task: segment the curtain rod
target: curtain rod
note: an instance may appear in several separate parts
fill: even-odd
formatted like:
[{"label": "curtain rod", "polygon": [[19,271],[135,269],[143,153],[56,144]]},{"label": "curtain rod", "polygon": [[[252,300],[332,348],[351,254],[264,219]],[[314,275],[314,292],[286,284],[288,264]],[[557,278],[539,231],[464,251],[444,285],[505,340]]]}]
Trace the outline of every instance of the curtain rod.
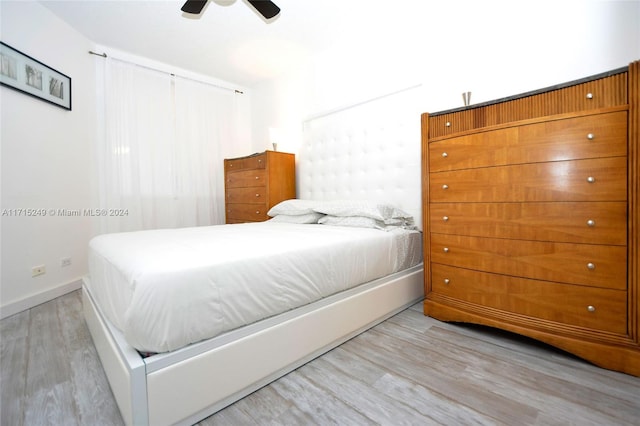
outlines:
[{"label": "curtain rod", "polygon": [[[244,94],[244,92],[237,89],[234,89],[206,82],[196,79],[188,77],[180,76],[179,77],[194,81],[201,83],[207,84],[218,88],[231,91],[232,90],[237,94]],[[172,76],[177,76],[173,73],[168,73],[165,71],[144,65],[138,64],[130,61],[124,60],[117,58],[113,58],[119,61],[124,62],[152,70],[169,74]],[[107,54],[103,52],[104,53],[98,53],[91,50],[87,52],[92,55],[103,57],[103,58],[107,58]]]}]

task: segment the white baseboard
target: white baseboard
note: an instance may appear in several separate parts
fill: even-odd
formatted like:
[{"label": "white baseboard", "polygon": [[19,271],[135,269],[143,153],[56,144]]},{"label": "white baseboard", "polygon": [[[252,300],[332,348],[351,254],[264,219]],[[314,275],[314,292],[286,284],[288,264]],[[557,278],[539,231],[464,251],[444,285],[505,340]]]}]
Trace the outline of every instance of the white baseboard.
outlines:
[{"label": "white baseboard", "polygon": [[10,303],[6,305],[0,306],[0,319],[3,319],[51,300],[68,293],[81,288],[82,284],[82,278],[77,279],[49,290],[25,298],[15,302]]}]

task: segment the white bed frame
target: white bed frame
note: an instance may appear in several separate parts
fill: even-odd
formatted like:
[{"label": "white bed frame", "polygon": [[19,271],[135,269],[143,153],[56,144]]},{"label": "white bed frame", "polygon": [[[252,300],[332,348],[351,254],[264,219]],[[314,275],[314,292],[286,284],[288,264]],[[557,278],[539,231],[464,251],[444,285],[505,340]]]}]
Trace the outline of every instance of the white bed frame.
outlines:
[{"label": "white bed frame", "polygon": [[415,303],[423,299],[422,264],[386,278],[374,281],[317,302],[174,352],[152,356],[144,359],[124,341],[123,335],[105,319],[95,304],[86,286],[82,286],[85,317],[114,395],[126,424],[137,425],[193,424],[247,395]]},{"label": "white bed frame", "polygon": [[[400,272],[353,288],[316,302],[173,352],[142,358],[125,340],[121,332],[109,323],[96,305],[87,285],[91,277],[86,277],[83,292],[84,316],[124,421],[128,425],[192,424],[214,413],[424,298],[423,264]],[[414,87],[318,116],[305,121],[305,141],[298,156],[298,198],[315,199],[360,199],[392,203],[414,215],[417,224],[421,223],[420,148],[420,113],[414,102],[418,92]]]}]

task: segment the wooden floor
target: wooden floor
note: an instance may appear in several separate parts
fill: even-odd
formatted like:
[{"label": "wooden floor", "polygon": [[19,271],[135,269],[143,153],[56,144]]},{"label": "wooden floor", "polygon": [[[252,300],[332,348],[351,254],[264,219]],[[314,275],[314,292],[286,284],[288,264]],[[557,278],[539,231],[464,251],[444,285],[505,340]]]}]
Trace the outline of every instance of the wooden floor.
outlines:
[{"label": "wooden floor", "polygon": [[[640,378],[601,369],[550,347],[512,334],[477,326],[446,324],[423,316],[418,304],[201,422],[200,425],[284,424],[348,424],[529,425],[640,425]],[[1,339],[1,425],[121,425],[122,421],[82,316],[80,293],[77,291],[0,321]]]}]

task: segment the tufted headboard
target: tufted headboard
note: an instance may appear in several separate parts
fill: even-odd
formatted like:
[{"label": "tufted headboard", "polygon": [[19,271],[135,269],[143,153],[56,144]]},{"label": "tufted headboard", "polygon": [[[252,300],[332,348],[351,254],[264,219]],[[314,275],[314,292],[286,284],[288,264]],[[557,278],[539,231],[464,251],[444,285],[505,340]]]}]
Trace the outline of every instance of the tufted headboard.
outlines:
[{"label": "tufted headboard", "polygon": [[414,216],[416,225],[421,228],[422,220],[421,195],[421,151],[420,112],[417,106],[420,90],[415,86],[398,92],[311,118],[304,122],[304,140],[298,153],[297,176],[298,199],[333,200],[355,199],[389,203],[398,206]]}]

